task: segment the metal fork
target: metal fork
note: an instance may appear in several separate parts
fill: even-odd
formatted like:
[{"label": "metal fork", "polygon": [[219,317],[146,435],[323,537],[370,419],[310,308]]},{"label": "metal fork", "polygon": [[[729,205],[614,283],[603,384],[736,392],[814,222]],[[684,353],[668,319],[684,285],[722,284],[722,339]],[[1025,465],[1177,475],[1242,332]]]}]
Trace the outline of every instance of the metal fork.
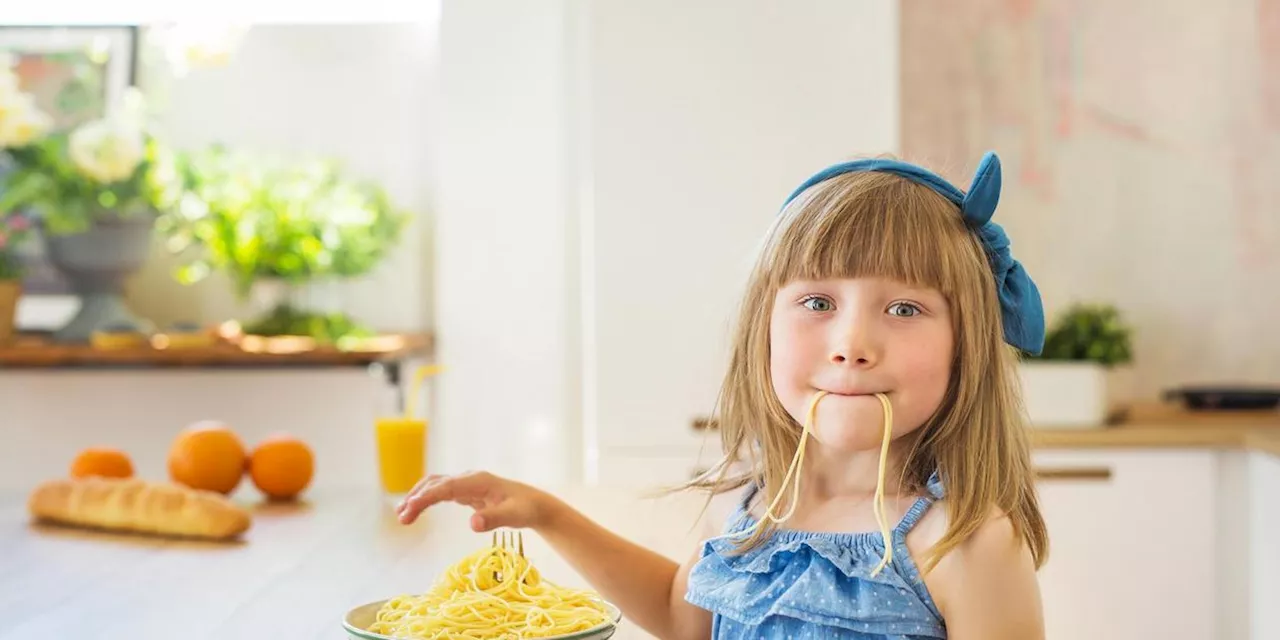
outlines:
[{"label": "metal fork", "polygon": [[[494,531],[491,546],[495,548],[500,548],[518,552],[520,557],[524,557],[524,548],[522,531],[517,531],[513,532],[507,531]],[[498,571],[494,571],[493,575],[494,581],[502,582],[502,574]]]},{"label": "metal fork", "polygon": [[524,548],[522,531],[494,531],[493,534],[492,546],[510,550],[517,551],[520,557],[524,557]]}]

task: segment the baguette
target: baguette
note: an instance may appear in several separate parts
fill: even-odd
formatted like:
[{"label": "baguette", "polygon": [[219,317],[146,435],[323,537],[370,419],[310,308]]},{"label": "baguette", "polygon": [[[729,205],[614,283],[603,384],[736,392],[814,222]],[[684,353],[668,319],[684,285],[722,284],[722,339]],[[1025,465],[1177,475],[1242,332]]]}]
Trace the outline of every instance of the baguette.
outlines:
[{"label": "baguette", "polygon": [[190,538],[225,540],[235,538],[247,530],[252,522],[249,512],[217,493],[192,489],[181,485],[148,482],[137,478],[121,479],[90,477],[79,479],[59,479],[47,481],[36,488],[29,497],[28,510],[38,520],[100,529]]}]

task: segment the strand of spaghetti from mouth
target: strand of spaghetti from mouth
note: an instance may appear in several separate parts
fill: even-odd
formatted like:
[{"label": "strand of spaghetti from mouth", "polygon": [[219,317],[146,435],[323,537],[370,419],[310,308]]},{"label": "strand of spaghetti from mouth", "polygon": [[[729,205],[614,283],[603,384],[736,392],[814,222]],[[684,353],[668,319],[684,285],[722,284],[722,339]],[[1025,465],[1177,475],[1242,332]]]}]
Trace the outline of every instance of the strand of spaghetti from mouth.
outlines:
[{"label": "strand of spaghetti from mouth", "polygon": [[[819,391],[811,399],[795,454],[776,495],[758,522],[736,535],[747,538],[767,522],[782,524],[792,516],[799,501],[801,468],[804,460],[807,442],[812,433],[818,401],[829,393],[825,391]],[[893,419],[892,405],[885,393],[877,393],[883,412],[883,434],[879,459],[877,483],[873,505],[873,512],[879,525],[885,548],[880,562],[871,573],[874,578],[892,561],[892,537],[884,503],[884,496],[889,448],[891,440]],[[793,481],[792,496],[786,513],[780,516],[774,514],[786,491],[788,483]]]},{"label": "strand of spaghetti from mouth", "polygon": [[873,505],[873,509],[884,541],[885,551],[880,562],[872,572],[871,576],[877,576],[892,560],[892,541],[889,523],[885,509],[884,496],[889,448],[892,433],[893,415],[892,405],[885,394],[877,392],[876,397],[880,400],[883,411],[883,434],[879,462],[876,493]]}]

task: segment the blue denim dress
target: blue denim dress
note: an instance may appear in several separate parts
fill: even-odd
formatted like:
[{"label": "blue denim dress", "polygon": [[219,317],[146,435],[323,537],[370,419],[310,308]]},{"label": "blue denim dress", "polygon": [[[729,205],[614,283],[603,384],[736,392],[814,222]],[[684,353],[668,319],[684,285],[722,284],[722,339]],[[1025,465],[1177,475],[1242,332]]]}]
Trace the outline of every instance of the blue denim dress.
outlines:
[{"label": "blue denim dress", "polygon": [[713,613],[712,639],[772,638],[788,639],[897,640],[946,639],[945,623],[906,547],[906,536],[933,503],[943,495],[936,473],[927,484],[928,495],[918,499],[892,531],[893,560],[874,578],[870,574],[881,560],[885,546],[880,532],[831,533],[778,529],[754,549],[744,554],[731,554],[736,542],[728,537],[748,529],[756,522],[747,510],[752,490],[731,516],[725,535],[706,541],[689,577],[685,600]]}]

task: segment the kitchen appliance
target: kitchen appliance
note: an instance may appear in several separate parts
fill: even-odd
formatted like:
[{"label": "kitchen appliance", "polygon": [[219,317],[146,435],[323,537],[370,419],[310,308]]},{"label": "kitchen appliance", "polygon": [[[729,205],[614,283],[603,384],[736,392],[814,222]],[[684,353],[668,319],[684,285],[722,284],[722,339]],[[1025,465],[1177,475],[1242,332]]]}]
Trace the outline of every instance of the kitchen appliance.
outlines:
[{"label": "kitchen appliance", "polygon": [[1280,407],[1280,388],[1273,387],[1218,385],[1198,385],[1165,390],[1164,395],[1165,401],[1177,401],[1183,403],[1188,409],[1206,411],[1273,410]]}]

